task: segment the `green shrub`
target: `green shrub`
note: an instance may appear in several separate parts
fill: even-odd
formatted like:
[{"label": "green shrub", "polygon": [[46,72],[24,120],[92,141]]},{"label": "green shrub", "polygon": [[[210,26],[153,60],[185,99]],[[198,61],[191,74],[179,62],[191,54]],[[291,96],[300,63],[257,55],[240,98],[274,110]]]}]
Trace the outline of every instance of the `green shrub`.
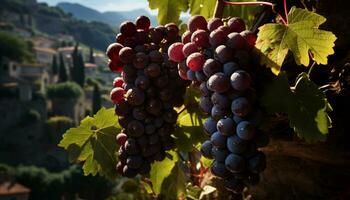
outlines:
[{"label": "green shrub", "polygon": [[72,82],[64,82],[62,83],[54,84],[47,87],[47,97],[50,99],[58,98],[71,99],[77,99],[83,95],[83,91],[81,87],[77,84]]}]

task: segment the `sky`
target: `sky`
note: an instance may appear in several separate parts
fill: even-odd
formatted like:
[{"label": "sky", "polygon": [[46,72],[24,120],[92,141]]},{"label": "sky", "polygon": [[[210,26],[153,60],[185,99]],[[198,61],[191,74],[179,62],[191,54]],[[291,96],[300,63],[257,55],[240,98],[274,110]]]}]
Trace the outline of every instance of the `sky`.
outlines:
[{"label": "sky", "polygon": [[97,10],[102,12],[109,11],[123,11],[132,10],[136,9],[143,8],[149,11],[150,11],[148,7],[148,1],[146,0],[38,0],[38,2],[45,2],[53,6],[60,2],[65,2],[78,3],[83,5]]}]

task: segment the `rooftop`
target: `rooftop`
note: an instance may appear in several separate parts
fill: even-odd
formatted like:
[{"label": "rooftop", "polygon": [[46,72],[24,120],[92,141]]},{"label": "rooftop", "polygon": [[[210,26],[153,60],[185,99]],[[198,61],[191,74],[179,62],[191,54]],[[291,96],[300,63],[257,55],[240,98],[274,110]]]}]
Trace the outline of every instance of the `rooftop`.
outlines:
[{"label": "rooftop", "polygon": [[[73,49],[76,47],[72,46],[69,46],[71,47],[62,47],[58,48],[58,52],[62,52],[71,51],[71,52],[75,50]],[[80,47],[78,47],[78,50],[82,50],[82,48]]]},{"label": "rooftop", "polygon": [[96,64],[92,63],[85,63],[84,66],[85,64],[85,68],[95,68],[98,66]]},{"label": "rooftop", "polygon": [[31,190],[28,188],[22,185],[17,183],[5,182],[0,184],[0,196],[4,196],[16,194],[26,194],[30,193]]},{"label": "rooftop", "polygon": [[57,51],[51,48],[46,48],[34,47],[34,50],[39,52],[43,52],[51,54],[56,54],[57,52]]}]

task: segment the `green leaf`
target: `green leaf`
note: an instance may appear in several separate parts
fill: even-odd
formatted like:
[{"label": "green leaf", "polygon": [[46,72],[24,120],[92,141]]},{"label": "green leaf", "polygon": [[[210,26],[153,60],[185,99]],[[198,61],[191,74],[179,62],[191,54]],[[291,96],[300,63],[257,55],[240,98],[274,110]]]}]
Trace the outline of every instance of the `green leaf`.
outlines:
[{"label": "green leaf", "polygon": [[157,9],[158,11],[158,15],[157,19],[159,24],[163,25],[167,23],[173,22],[177,24],[179,23],[179,21],[180,15],[182,11],[185,12],[188,10],[188,0],[148,0],[150,9]]},{"label": "green leaf", "polygon": [[281,24],[273,23],[266,24],[260,27],[256,44],[257,49],[261,51],[262,56],[261,59],[261,63],[266,65],[277,75],[280,71],[284,60],[289,50],[292,52],[295,60],[298,65],[308,66],[310,61],[309,53],[311,53],[315,62],[318,64],[327,64],[327,57],[334,53],[333,47],[336,37],[332,32],[321,30],[318,27],[325,22],[326,18],[313,12],[298,8],[292,7],[288,15],[289,24],[285,25]]},{"label": "green leaf", "polygon": [[83,170],[85,175],[95,175],[99,174],[106,177],[111,178],[117,177],[115,167],[117,160],[116,152],[118,147],[115,141],[115,137],[119,130],[117,123],[117,118],[114,113],[114,109],[108,109],[102,108],[92,117],[87,117],[81,121],[80,127],[70,129],[64,134],[62,139],[58,146],[67,150],[69,154],[70,162],[83,162]]},{"label": "green leaf", "polygon": [[203,187],[203,190],[200,195],[199,199],[202,199],[207,196],[217,191],[217,190],[216,188],[209,185],[207,185]]},{"label": "green leaf", "polygon": [[162,185],[164,180],[170,175],[178,159],[177,153],[172,151],[168,153],[171,155],[171,158],[168,157],[162,161],[158,162],[156,162],[151,166],[150,179],[152,183],[153,190],[156,195],[159,195],[161,192]]},{"label": "green leaf", "polygon": [[202,165],[206,168],[209,168],[212,164],[214,161],[213,159],[209,159],[204,157],[203,155],[200,160],[201,160]]},{"label": "green leaf", "polygon": [[178,126],[174,134],[175,138],[176,146],[177,147],[179,151],[187,152],[191,152],[196,145],[204,141],[207,137],[204,132],[202,128],[205,118],[206,117],[200,116],[197,112],[191,113],[186,113],[184,112],[183,114],[179,116],[178,125]]},{"label": "green leaf", "polygon": [[208,19],[212,18],[214,14],[215,4],[216,6],[216,0],[189,0],[190,10],[190,14],[193,15],[200,15]]},{"label": "green leaf", "polygon": [[[223,18],[234,17],[239,17],[243,19],[245,21],[247,29],[249,29],[252,25],[255,19],[255,15],[261,11],[263,7],[261,6],[225,6],[223,14]],[[235,0],[235,2],[256,2],[256,0]]]},{"label": "green leaf", "polygon": [[203,190],[201,190],[203,189],[195,185],[192,185],[192,183],[188,183],[187,187],[186,188],[187,196],[186,194],[187,199],[198,200],[199,200],[200,195]]},{"label": "green leaf", "polygon": [[[329,104],[323,92],[319,90],[318,86],[309,79],[306,73],[303,73],[298,76],[293,92],[288,84],[288,80],[285,74],[281,73],[269,87],[265,91],[261,100],[266,109],[271,112],[282,112],[287,113],[290,121],[291,127],[293,127],[298,136],[309,142],[318,141],[324,141],[328,133],[328,129],[330,126],[330,121],[327,113],[329,106]],[[284,98],[277,98],[282,97]]]},{"label": "green leaf", "polygon": [[186,176],[180,162],[177,162],[173,168],[170,175],[163,181],[161,192],[163,199],[175,199],[173,200],[179,199],[183,199],[186,193],[186,183],[187,181]]}]

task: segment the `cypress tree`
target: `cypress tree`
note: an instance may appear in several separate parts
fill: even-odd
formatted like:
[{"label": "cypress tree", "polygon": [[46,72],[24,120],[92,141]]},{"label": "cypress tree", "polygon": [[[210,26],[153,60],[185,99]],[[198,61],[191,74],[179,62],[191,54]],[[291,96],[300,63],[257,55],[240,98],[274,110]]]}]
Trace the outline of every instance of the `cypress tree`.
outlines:
[{"label": "cypress tree", "polygon": [[94,54],[93,49],[94,48],[90,47],[89,61],[89,63],[91,63],[95,64],[95,60],[93,54]]},{"label": "cypress tree", "polygon": [[93,93],[92,106],[92,110],[93,114],[96,114],[101,107],[101,95],[99,87],[96,83],[94,86]]},{"label": "cypress tree", "polygon": [[68,76],[66,67],[64,61],[62,53],[60,53],[59,56],[59,82],[64,82],[68,81]]},{"label": "cypress tree", "polygon": [[73,63],[72,72],[72,80],[78,84],[82,87],[84,86],[85,78],[85,67],[82,54],[78,52],[78,44],[77,44],[74,49],[73,53],[72,54]]},{"label": "cypress tree", "polygon": [[57,56],[55,55],[53,56],[52,65],[52,71],[53,75],[57,75],[59,70],[58,69]]}]

